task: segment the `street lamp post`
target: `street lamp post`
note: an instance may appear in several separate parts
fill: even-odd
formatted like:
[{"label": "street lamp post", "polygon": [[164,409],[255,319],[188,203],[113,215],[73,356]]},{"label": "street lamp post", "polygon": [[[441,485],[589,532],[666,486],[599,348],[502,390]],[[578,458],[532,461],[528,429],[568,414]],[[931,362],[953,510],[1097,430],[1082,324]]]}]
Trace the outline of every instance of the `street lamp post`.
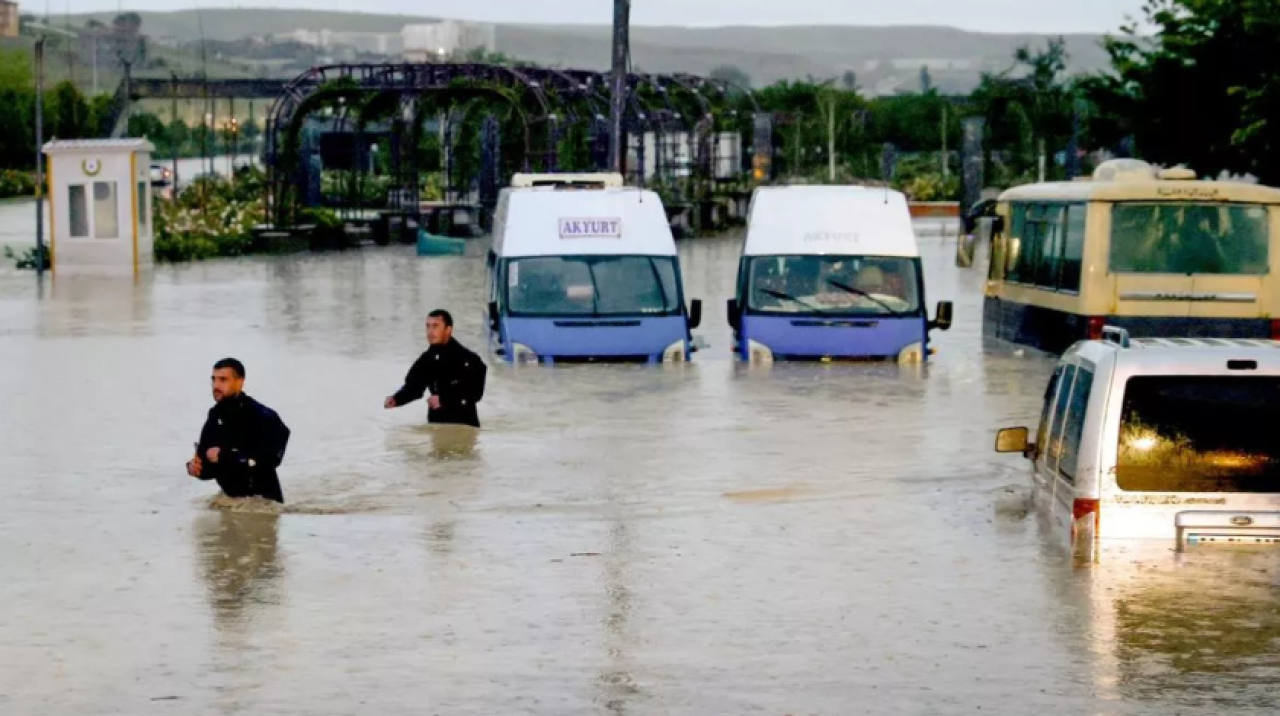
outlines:
[{"label": "street lamp post", "polygon": [[45,264],[44,225],[44,198],[45,188],[44,184],[43,129],[44,71],[44,50],[45,36],[40,34],[35,43],[36,80],[35,121],[36,143],[35,149],[36,153],[36,265],[38,278],[42,278]]},{"label": "street lamp post", "polygon": [[623,171],[625,148],[625,141],[623,133],[623,119],[626,96],[629,52],[629,21],[631,0],[614,0],[611,112],[610,141],[610,170],[618,172]]}]

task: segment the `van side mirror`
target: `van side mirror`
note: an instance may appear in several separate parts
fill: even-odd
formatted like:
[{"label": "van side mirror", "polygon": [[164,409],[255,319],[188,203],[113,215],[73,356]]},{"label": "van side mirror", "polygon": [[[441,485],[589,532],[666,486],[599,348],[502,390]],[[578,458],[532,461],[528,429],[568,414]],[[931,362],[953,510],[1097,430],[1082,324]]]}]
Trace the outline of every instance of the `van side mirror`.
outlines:
[{"label": "van side mirror", "polygon": [[1026,457],[1033,458],[1035,450],[1033,445],[1029,444],[1029,430],[1025,427],[1001,429],[997,434],[995,449],[997,453],[1020,453]]},{"label": "van side mirror", "polygon": [[952,326],[953,322],[953,303],[950,301],[942,301],[937,304],[935,319],[929,323],[930,329],[937,329],[945,331],[949,330]]},{"label": "van side mirror", "polygon": [[728,299],[726,308],[729,325],[736,330],[740,329],[741,319],[741,310],[739,302],[735,299]]},{"label": "van side mirror", "polygon": [[499,330],[500,322],[498,303],[495,301],[488,303],[489,324],[491,330]]},{"label": "van side mirror", "polygon": [[695,329],[700,326],[702,319],[702,301],[699,299],[693,299],[691,302],[688,323],[690,329]]}]

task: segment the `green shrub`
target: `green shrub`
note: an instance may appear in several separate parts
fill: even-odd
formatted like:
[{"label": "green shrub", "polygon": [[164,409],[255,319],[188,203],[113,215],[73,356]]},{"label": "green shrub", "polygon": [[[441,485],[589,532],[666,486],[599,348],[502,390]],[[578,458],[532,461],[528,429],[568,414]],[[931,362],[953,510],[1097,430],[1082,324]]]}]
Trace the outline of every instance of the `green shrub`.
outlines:
[{"label": "green shrub", "polygon": [[162,262],[178,262],[244,255],[253,250],[253,228],[265,221],[265,203],[260,188],[255,191],[254,182],[261,186],[258,176],[260,170],[239,171],[235,183],[220,178],[206,177],[196,180],[174,200],[158,199],[155,205],[155,259]]},{"label": "green shrub", "polygon": [[34,172],[4,169],[0,171],[0,198],[21,197],[30,197],[35,195],[36,184]]}]

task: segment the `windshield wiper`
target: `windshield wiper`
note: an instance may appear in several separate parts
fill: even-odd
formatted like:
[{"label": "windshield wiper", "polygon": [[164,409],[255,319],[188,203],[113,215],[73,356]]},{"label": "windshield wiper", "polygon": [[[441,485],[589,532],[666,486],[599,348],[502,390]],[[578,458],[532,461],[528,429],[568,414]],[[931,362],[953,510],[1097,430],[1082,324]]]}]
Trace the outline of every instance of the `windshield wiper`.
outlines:
[{"label": "windshield wiper", "polygon": [[802,306],[811,311],[818,313],[826,313],[823,309],[791,295],[786,293],[769,289],[759,288],[760,292],[775,298],[793,302]]},{"label": "windshield wiper", "polygon": [[893,315],[904,315],[903,311],[896,310],[881,300],[864,291],[831,279],[826,279],[829,284],[845,292],[865,298],[873,302]]}]

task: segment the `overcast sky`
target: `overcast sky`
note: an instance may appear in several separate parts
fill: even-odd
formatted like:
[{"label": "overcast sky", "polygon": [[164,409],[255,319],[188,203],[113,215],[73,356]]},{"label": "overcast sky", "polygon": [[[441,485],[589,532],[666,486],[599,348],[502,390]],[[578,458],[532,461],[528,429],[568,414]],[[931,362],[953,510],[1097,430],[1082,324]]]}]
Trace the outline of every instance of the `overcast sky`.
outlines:
[{"label": "overcast sky", "polygon": [[[775,25],[779,24],[946,25],[993,32],[1029,32],[1060,33],[1113,31],[1140,10],[1144,0],[633,0],[632,21],[638,25]],[[220,8],[243,6],[341,10],[356,8],[369,12],[435,16],[498,22],[536,23],[610,23],[612,15],[612,0],[358,0],[284,0],[249,2],[217,0],[49,0],[50,11],[56,14],[70,12],[115,11],[121,4],[125,9],[172,10],[189,7]],[[43,14],[47,0],[21,0],[23,12]]]}]

